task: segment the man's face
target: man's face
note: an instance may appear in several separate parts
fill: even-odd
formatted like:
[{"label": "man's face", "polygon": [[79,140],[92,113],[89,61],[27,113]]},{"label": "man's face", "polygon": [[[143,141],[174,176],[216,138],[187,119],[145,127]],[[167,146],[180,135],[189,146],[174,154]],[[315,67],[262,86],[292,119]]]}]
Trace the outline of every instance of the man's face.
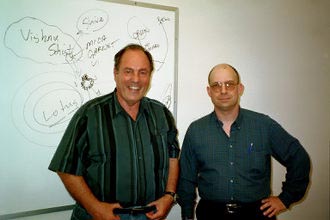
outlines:
[{"label": "man's face", "polygon": [[224,112],[233,110],[239,106],[239,99],[242,94],[244,89],[243,85],[238,82],[238,78],[234,70],[227,66],[219,66],[213,70],[210,76],[210,84],[207,88],[208,95],[209,95],[216,109]]},{"label": "man's face", "polygon": [[151,79],[150,64],[148,59],[146,55],[142,51],[138,50],[128,50],[122,56],[118,71],[114,70],[114,76],[116,84],[118,99],[120,103],[126,105],[131,106],[138,103],[146,94],[149,88],[150,83]]}]

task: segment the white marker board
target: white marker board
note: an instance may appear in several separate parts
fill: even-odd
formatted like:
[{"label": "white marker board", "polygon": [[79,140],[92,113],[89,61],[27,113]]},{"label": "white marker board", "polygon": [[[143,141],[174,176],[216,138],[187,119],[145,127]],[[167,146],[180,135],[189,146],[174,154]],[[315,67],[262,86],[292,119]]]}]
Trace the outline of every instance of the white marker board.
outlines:
[{"label": "white marker board", "polygon": [[113,78],[113,57],[116,52],[129,43],[137,43],[147,48],[153,56],[155,64],[151,88],[147,96],[163,102],[176,116],[177,26],[177,8],[125,1],[67,0],[5,0],[0,2],[0,34],[1,38],[0,51],[1,98],[0,175],[0,217],[35,210],[39,210],[68,205],[74,202],[68,194],[56,174],[47,169],[52,156],[61,137],[73,113],[86,101],[113,91],[115,84]]}]

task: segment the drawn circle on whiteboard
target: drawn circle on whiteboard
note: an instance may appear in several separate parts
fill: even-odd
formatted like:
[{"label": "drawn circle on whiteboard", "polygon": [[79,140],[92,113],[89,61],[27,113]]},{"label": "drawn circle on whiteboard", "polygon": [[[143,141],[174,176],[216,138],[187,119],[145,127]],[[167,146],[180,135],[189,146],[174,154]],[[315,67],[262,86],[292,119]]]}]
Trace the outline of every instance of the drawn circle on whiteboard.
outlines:
[{"label": "drawn circle on whiteboard", "polygon": [[92,9],[90,10],[89,10],[80,15],[77,21],[76,27],[80,33],[89,34],[97,31],[103,28],[109,21],[109,17],[106,11],[99,9]]},{"label": "drawn circle on whiteboard", "polygon": [[168,33],[166,31],[164,27],[165,24],[159,21],[160,17],[154,20],[147,20],[137,16],[132,16],[127,23],[127,33],[131,40],[137,41],[137,42],[152,54],[155,66],[155,70],[157,71],[161,69],[166,61],[168,55],[169,45]]},{"label": "drawn circle on whiteboard", "polygon": [[17,91],[12,102],[12,119],[17,130],[29,141],[38,145],[50,147],[57,145],[69,121],[74,113],[83,103],[84,99],[74,82],[74,77],[72,74],[63,72],[48,72],[46,73],[39,74],[27,80]]}]

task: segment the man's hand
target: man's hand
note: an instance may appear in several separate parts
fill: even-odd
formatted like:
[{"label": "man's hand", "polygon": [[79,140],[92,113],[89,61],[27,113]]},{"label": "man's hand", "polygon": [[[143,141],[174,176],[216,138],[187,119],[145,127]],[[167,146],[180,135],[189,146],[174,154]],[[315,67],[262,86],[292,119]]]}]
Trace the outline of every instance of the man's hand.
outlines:
[{"label": "man's hand", "polygon": [[164,195],[164,196],[153,202],[147,205],[155,205],[156,207],[156,211],[154,212],[150,212],[146,214],[147,217],[152,220],[160,220],[165,219],[173,205],[173,197],[170,195]]},{"label": "man's hand", "polygon": [[120,204],[118,203],[113,203],[99,202],[98,204],[94,206],[95,210],[95,212],[91,215],[93,216],[93,220],[120,220],[120,217],[114,214],[113,211],[116,208],[121,208]]},{"label": "man's hand", "polygon": [[262,204],[260,208],[263,212],[263,215],[268,217],[272,217],[279,214],[281,212],[287,209],[280,199],[276,196],[271,196],[267,198],[262,200]]}]

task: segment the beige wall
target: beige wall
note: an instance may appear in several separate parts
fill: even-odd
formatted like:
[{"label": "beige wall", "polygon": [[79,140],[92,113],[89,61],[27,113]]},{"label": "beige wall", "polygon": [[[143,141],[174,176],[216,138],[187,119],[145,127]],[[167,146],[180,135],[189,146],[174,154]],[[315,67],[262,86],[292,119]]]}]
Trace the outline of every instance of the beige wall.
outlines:
[{"label": "beige wall", "polygon": [[[299,139],[311,156],[313,169],[311,186],[305,199],[290,210],[279,215],[279,220],[329,220],[329,158],[330,136],[330,35],[330,0],[279,0],[275,1],[265,0],[237,0],[233,1],[219,0],[143,0],[142,2],[179,7],[179,19],[178,78],[178,90],[177,121],[181,144],[185,132],[190,122],[208,113],[213,109],[206,92],[207,74],[211,67],[218,63],[227,62],[235,66],[241,73],[246,89],[241,102],[242,106],[250,109],[268,114],[282,124],[288,131]],[[273,182],[274,194],[279,193],[285,170],[275,161]],[[175,220],[180,219],[180,208],[176,205],[167,220]],[[63,215],[69,216],[69,211],[57,215],[40,216],[40,219],[63,219]],[[27,219],[39,219],[35,216]]]},{"label": "beige wall", "polygon": [[[208,71],[216,64],[222,62],[227,62],[235,66],[241,72],[242,80],[245,85],[245,92],[241,101],[242,106],[257,111],[266,113],[282,124],[288,131],[299,139],[310,155],[312,160],[312,182],[308,194],[301,204],[294,206],[291,210],[279,215],[279,220],[308,220],[312,219],[325,220],[329,219],[329,158],[330,136],[330,13],[330,0],[279,0],[275,1],[263,0],[237,0],[233,1],[221,0],[142,0],[151,3],[179,7],[178,92],[177,120],[181,141],[190,122],[212,110],[212,106],[206,92],[207,78]],[[274,194],[279,193],[285,170],[275,161],[273,184]],[[178,215],[170,220],[180,219]]]}]

